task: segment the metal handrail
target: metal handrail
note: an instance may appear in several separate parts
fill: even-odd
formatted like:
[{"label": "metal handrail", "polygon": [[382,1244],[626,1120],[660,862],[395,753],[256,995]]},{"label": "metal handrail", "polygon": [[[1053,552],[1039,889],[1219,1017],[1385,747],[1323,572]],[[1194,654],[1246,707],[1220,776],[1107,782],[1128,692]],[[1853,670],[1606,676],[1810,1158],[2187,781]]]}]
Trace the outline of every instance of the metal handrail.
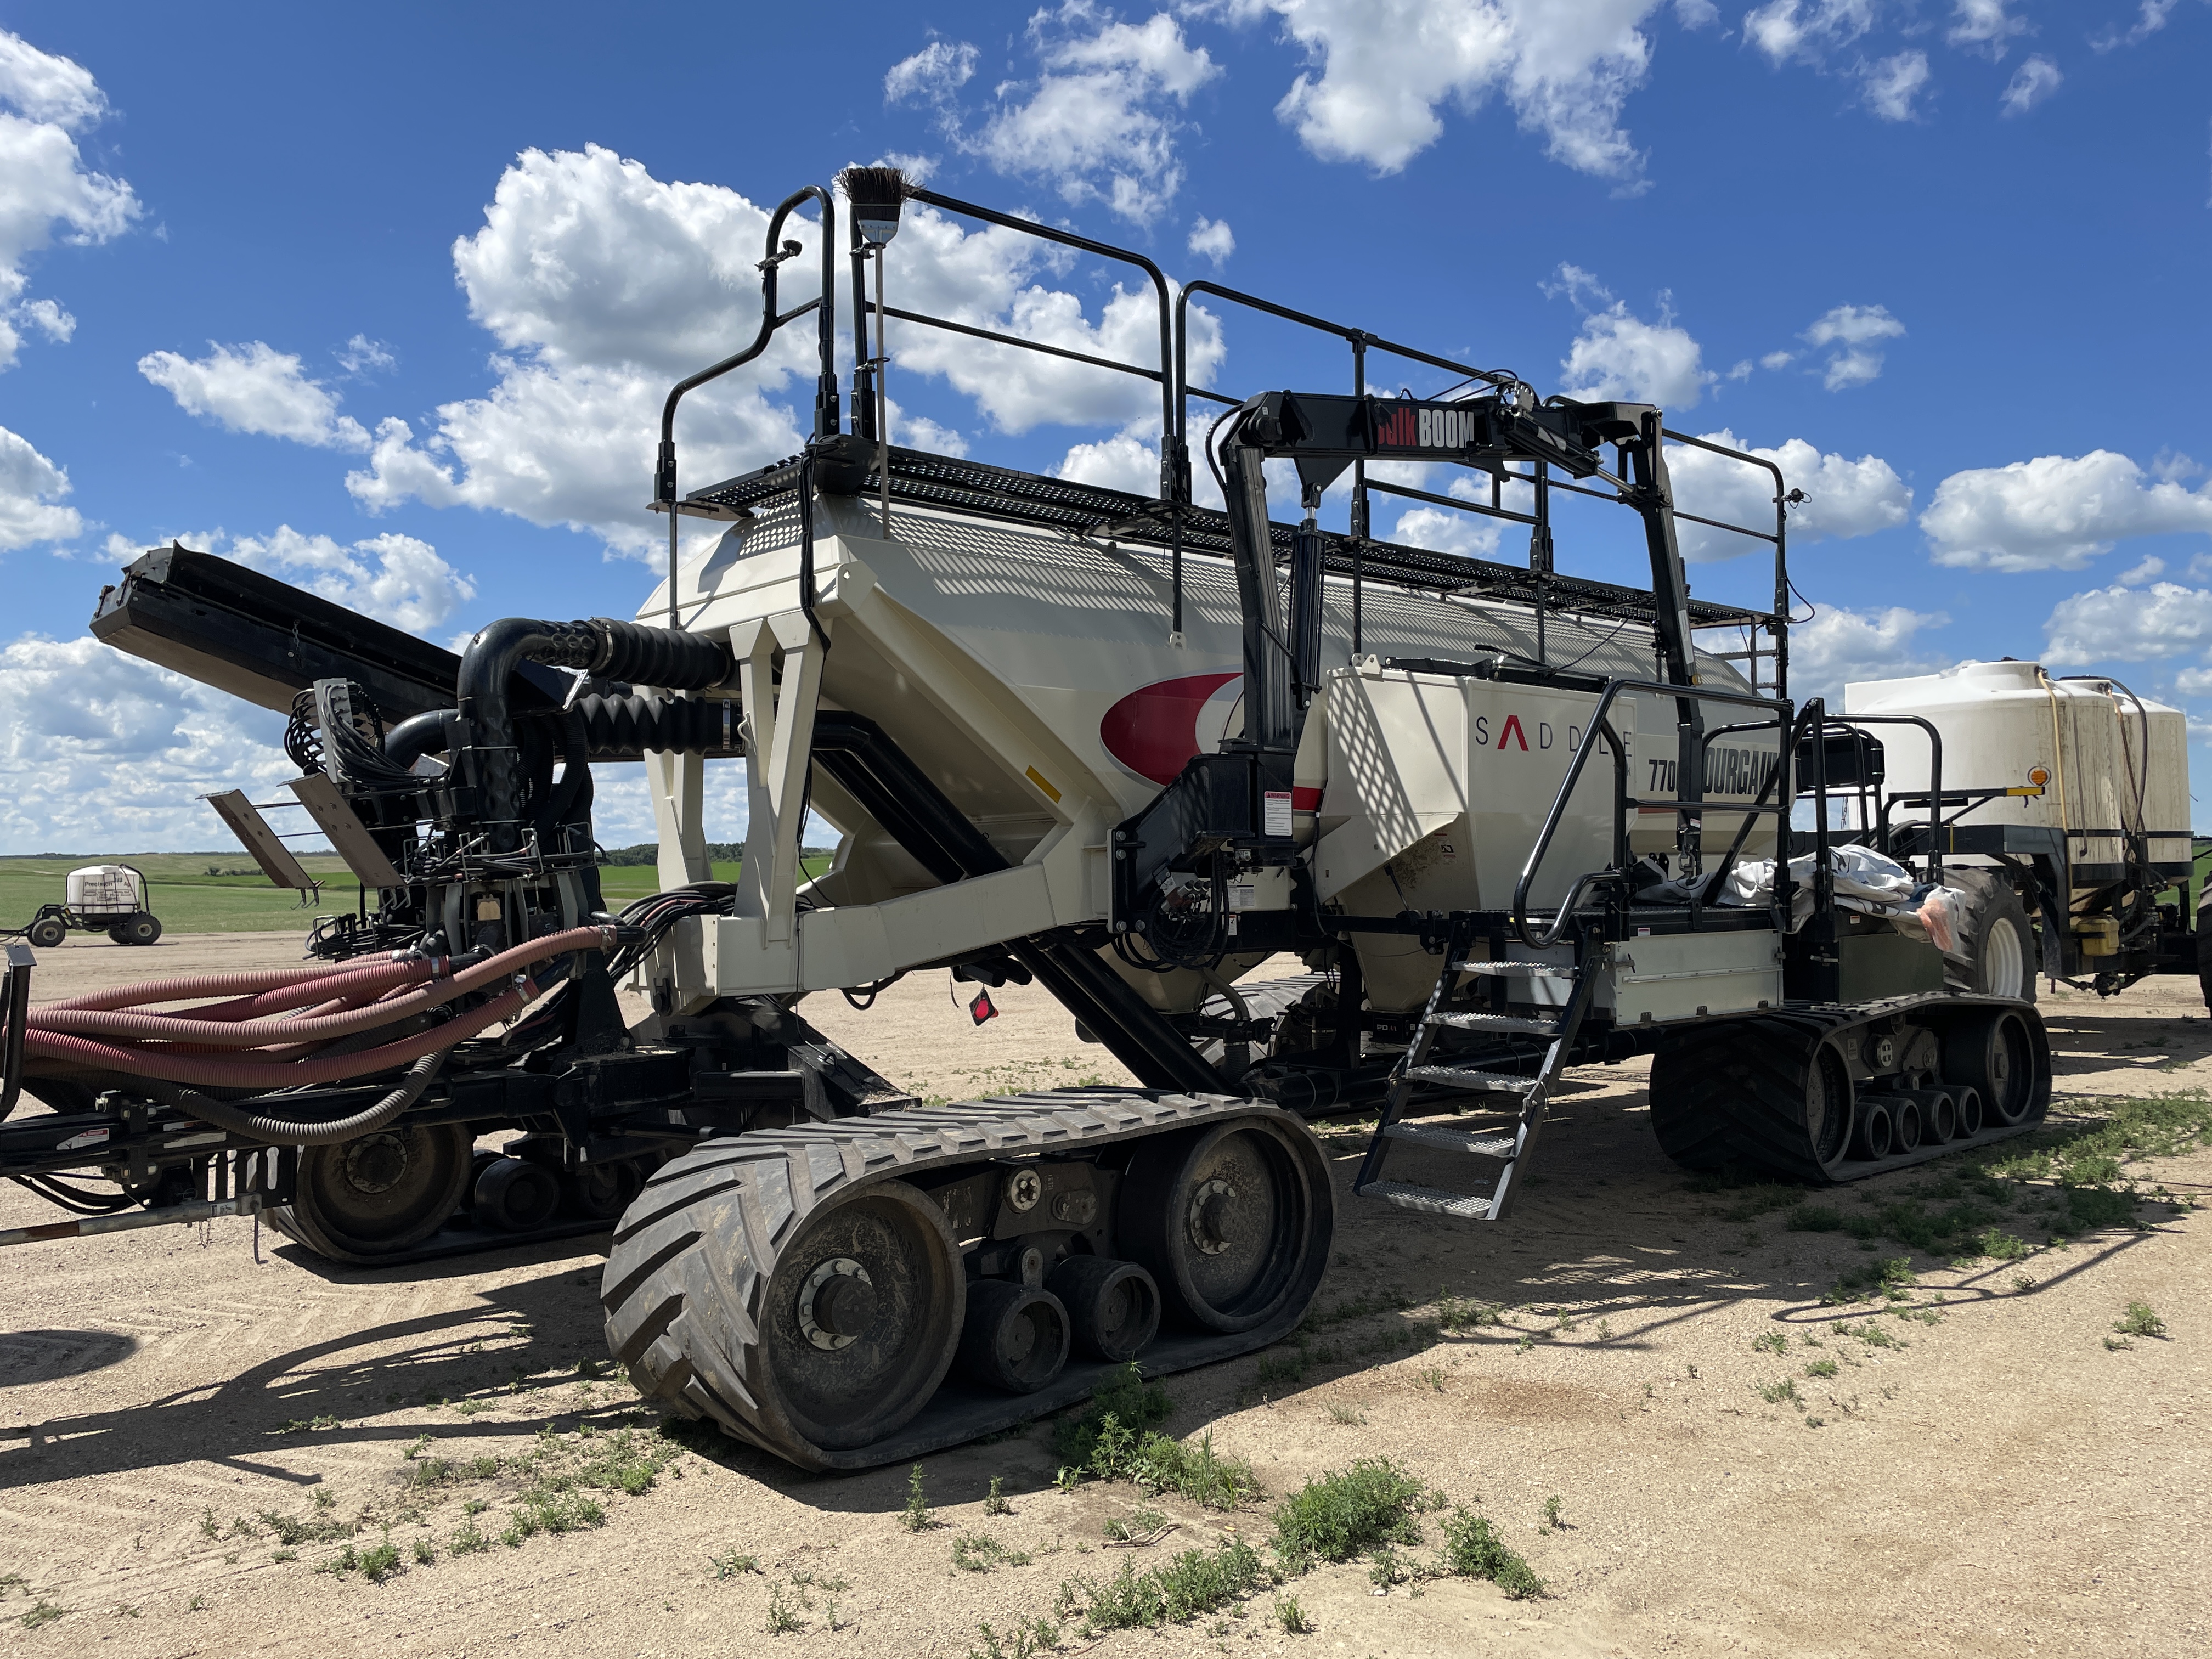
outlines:
[{"label": "metal handrail", "polygon": [[[1514,930],[1524,945],[1543,949],[1561,939],[1572,908],[1563,904],[1543,939],[1530,933],[1527,899],[1534,878],[1557,833],[1600,728],[1607,726],[1606,718],[1614,700],[1625,691],[1683,701],[1711,702],[1770,710],[1786,721],[1793,713],[1788,700],[1768,698],[1756,694],[1674,684],[1662,682],[1609,678],[1589,717],[1587,731],[1591,734],[1577,749],[1516,883],[1511,915]],[[1616,847],[1625,834],[1625,787],[1616,797]],[[1585,884],[1585,878],[1579,878],[1569,896]],[[1619,763],[1625,775],[1625,757]],[[1692,809],[1680,805],[1677,812]]]},{"label": "metal handrail", "polygon": [[[762,318],[754,341],[737,353],[676,383],[664,401],[654,482],[654,499],[668,514],[667,597],[669,629],[678,629],[679,514],[674,424],[678,404],[689,392],[757,358],[780,328],[811,311],[820,313],[817,345],[819,358],[814,437],[817,440],[833,434],[839,426],[835,359],[834,252],[832,234],[834,204],[826,188],[810,185],[787,197],[772,215],[767,229],[765,256],[759,266],[763,279]],[[780,315],[775,307],[780,264],[800,251],[797,243],[781,248],[778,240],[791,213],[809,198],[822,204],[822,289],[817,298]]]},{"label": "metal handrail", "polygon": [[[1175,500],[1173,450],[1181,437],[1174,388],[1168,381],[1174,359],[1170,284],[1158,265],[1142,254],[908,184],[903,193],[910,199],[1136,267],[1145,271],[1155,288],[1159,312],[1159,379],[1162,389],[1163,428],[1161,498]],[[1060,356],[1059,349],[1009,336],[1002,337],[1008,343]]]}]

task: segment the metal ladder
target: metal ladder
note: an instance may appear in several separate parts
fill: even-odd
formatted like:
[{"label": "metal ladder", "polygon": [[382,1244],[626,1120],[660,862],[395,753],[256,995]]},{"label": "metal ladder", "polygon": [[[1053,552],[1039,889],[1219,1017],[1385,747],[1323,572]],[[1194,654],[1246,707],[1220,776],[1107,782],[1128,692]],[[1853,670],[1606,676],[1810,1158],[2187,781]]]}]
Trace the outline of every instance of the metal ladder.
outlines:
[{"label": "metal ladder", "polygon": [[[1589,945],[1578,949],[1577,967],[1539,962],[1468,959],[1469,929],[1455,921],[1446,945],[1447,963],[1394,1073],[1379,1120],[1353,1184],[1353,1192],[1410,1211],[1476,1220],[1501,1219],[1516,1194],[1516,1176],[1533,1151],[1553,1087],[1564,1068],[1591,1000],[1596,976],[1589,970]],[[1449,1010],[1443,1006],[1458,973],[1493,979],[1508,974],[1569,979],[1573,987],[1554,1018]],[[1384,1179],[1382,1171],[1394,1140],[1434,1147],[1502,1162],[1488,1194],[1467,1194]],[[1540,1066],[1533,1078],[1487,1070],[1477,1066],[1428,1063],[1428,1056],[1439,1032],[1446,1030],[1550,1036]],[[1425,1083],[1462,1092],[1511,1095],[1520,1101],[1519,1120],[1510,1131],[1472,1129],[1462,1121],[1437,1123],[1403,1121],[1416,1087]]]}]

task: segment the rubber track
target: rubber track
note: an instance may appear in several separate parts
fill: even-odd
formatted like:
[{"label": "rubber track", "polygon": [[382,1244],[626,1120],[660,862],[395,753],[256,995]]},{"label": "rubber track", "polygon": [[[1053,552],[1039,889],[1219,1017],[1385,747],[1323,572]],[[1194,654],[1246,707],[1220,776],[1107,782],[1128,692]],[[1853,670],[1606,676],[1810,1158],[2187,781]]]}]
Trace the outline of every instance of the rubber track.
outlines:
[{"label": "rubber track", "polygon": [[[730,1433],[803,1468],[860,1468],[902,1460],[1031,1419],[1086,1396],[1100,1366],[1072,1364],[1047,1389],[1025,1395],[985,1395],[948,1382],[919,1417],[882,1442],[850,1450],[826,1450],[797,1437],[747,1382],[764,1363],[761,1301],[781,1253],[823,1200],[875,1182],[937,1174],[995,1158],[1109,1144],[1234,1120],[1270,1120],[1312,1147],[1312,1201],[1319,1236],[1308,1248],[1326,1253],[1333,1222],[1332,1199],[1318,1144],[1297,1115],[1260,1102],[1227,1097],[1105,1088],[1020,1095],[942,1108],[920,1108],[716,1139],[659,1167],[617,1225],[602,1285],[607,1342],[639,1389],[684,1416],[712,1419]],[[1303,1316],[1310,1291],[1262,1328],[1235,1334],[1164,1335],[1143,1357],[1147,1374],[1186,1368],[1256,1349],[1277,1340]]]},{"label": "rubber track", "polygon": [[1841,1184],[2025,1133],[2042,1121],[2048,1102],[2048,1070],[2039,1102],[2017,1126],[1988,1127],[1975,1136],[1931,1144],[1881,1160],[1848,1160],[1823,1171],[1808,1147],[1802,1116],[1807,1055],[1816,1036],[1869,1023],[1891,1012],[1948,1012],[1971,1005],[2017,1008],[2033,1027],[2041,1024],[2033,1005],[1996,995],[1953,994],[1923,995],[1843,1010],[1794,1010],[1715,1023],[1683,1034],[1655,1055],[1649,1096],[1654,1132],[1668,1157],[1689,1170],[1708,1171],[1735,1164],[1754,1166],[1787,1178],[1819,1185]]}]

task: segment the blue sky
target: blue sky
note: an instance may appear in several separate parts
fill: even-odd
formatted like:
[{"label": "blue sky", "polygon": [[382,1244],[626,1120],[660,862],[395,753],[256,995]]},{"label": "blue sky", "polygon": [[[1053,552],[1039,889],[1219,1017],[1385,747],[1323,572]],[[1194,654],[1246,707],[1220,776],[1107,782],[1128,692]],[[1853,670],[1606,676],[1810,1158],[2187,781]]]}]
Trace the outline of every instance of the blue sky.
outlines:
[{"label": "blue sky", "polygon": [[[501,614],[628,614],[652,586],[651,420],[669,381],[750,335],[763,207],[850,162],[905,157],[937,187],[1146,251],[1179,278],[1212,277],[1562,390],[1660,400],[1675,426],[1773,450],[1812,499],[1795,529],[1794,575],[1820,614],[1798,634],[1798,691],[2006,654],[2105,672],[2212,718],[2211,439],[2191,428],[2207,358],[2203,301],[2212,215],[2212,6],[2204,0],[1772,0],[1751,7],[1682,0],[1221,0],[1179,6],[446,7],[191,9],[0,3],[0,851],[219,845],[196,792],[283,775],[272,720],[95,647],[82,635],[97,590],[136,550],[181,536],[447,641]],[[902,434],[1000,462],[1142,485],[1155,466],[1142,387],[894,336]],[[1102,266],[1053,264],[925,215],[893,246],[890,298],[1073,344],[1149,349],[1149,320]],[[686,486],[788,453],[806,396],[787,352],[765,374],[686,407]],[[1335,352],[1230,313],[1202,343],[1215,385],[1340,386],[1349,369]],[[1632,577],[1621,526],[1562,523],[1563,567]],[[1698,564],[1699,593],[1757,599],[1769,579],[1759,556]],[[1684,471],[1685,503],[1749,511],[1722,477]],[[1431,513],[1401,534],[1474,547],[1468,526]],[[645,834],[641,804],[617,794],[602,838]],[[1376,381],[1434,384],[1378,362]]]}]

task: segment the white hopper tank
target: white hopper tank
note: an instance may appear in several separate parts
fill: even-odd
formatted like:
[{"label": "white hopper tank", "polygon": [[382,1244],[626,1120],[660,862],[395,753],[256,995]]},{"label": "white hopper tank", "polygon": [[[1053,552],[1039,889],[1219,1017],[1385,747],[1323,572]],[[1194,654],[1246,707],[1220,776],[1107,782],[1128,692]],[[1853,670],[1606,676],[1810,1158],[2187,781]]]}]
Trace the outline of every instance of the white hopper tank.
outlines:
[{"label": "white hopper tank", "polygon": [[[1968,663],[1936,675],[1850,684],[1845,688],[1845,714],[1911,714],[1928,719],[1942,736],[1944,789],[1988,789],[2044,784],[2041,796],[1996,798],[1964,813],[1961,824],[2016,824],[2060,829],[2067,835],[2077,908],[2102,884],[2124,878],[2126,837],[2148,836],[2149,860],[2165,873],[2186,875],[2191,858],[2185,717],[2177,709],[2134,696],[2107,678],[2052,678],[2036,662],[2005,661]],[[1911,728],[1875,727],[1886,747],[1887,790],[1927,790],[1930,746]]]},{"label": "white hopper tank", "polygon": [[100,865],[81,867],[68,873],[65,884],[67,908],[75,915],[88,919],[108,917],[121,919],[145,909],[142,882],[137,870],[121,865]]}]

